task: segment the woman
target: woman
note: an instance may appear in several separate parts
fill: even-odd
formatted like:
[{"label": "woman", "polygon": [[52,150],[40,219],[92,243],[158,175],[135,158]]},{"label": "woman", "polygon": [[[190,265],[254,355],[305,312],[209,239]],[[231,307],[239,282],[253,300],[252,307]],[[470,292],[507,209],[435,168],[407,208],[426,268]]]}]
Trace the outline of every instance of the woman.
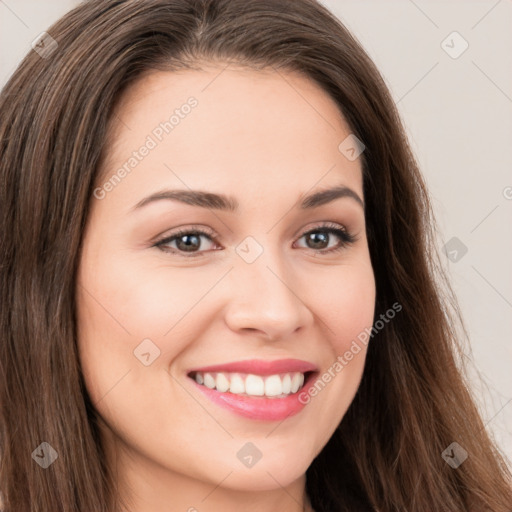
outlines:
[{"label": "woman", "polygon": [[[456,305],[433,248],[432,212],[425,187],[385,83],[364,51],[337,19],[313,0],[132,0],[109,2],[93,0],[82,4],[52,26],[10,79],[0,96],[2,257],[0,487],[6,512],[30,511],[131,512],[246,510],[326,511],[510,511],[510,472],[485,430],[458,364],[461,348],[455,334]],[[445,309],[443,292],[449,294],[455,314]]]}]

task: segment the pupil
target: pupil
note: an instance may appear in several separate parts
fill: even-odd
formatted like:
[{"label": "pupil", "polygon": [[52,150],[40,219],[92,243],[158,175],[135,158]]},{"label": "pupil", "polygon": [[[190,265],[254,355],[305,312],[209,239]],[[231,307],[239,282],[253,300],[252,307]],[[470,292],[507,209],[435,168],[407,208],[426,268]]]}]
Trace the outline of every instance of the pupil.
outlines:
[{"label": "pupil", "polygon": [[[200,244],[199,237],[196,235],[183,235],[177,240],[177,244],[178,248],[182,249],[182,248],[186,251],[191,251],[198,247]],[[180,245],[183,240],[186,240],[181,248]],[[196,247],[193,246],[198,246]]]},{"label": "pupil", "polygon": [[[315,244],[318,243],[323,244],[327,243],[327,237],[328,237],[327,233],[311,233],[309,236],[311,241]],[[315,247],[312,247],[317,249],[323,247],[313,246]]]}]

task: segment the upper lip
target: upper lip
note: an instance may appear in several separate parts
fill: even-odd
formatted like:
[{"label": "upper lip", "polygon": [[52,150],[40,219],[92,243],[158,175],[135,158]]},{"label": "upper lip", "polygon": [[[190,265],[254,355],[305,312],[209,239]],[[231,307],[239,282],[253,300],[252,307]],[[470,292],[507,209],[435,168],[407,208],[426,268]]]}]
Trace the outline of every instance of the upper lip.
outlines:
[{"label": "upper lip", "polygon": [[257,359],[252,359],[210,366],[200,367],[191,369],[188,373],[202,372],[201,373],[211,372],[209,373],[218,372],[241,373],[261,375],[269,375],[295,372],[299,372],[303,373],[317,371],[317,367],[313,364],[306,361],[295,359],[281,359],[272,361]]}]

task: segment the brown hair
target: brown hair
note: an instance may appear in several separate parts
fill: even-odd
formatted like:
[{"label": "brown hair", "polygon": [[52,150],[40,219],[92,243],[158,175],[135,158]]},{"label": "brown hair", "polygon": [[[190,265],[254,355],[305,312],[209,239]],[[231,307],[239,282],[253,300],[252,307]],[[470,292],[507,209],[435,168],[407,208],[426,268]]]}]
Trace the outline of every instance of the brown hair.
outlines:
[{"label": "brown hair", "polygon": [[[454,296],[435,250],[433,216],[426,188],[406,139],[398,113],[381,76],[358,42],[332,14],[314,0],[94,0],[82,3],[47,30],[58,45],[45,59],[32,50],[23,60],[0,94],[0,216],[3,228],[0,265],[0,487],[6,512],[73,512],[112,512],[119,507],[115,480],[105,462],[105,454],[99,434],[97,414],[86,392],[78,358],[75,308],[76,276],[84,227],[95,182],[106,150],[113,107],[123,91],[150,70],[173,70],[196,66],[202,61],[233,62],[254,68],[299,71],[318,84],[337,102],[354,134],[365,143],[363,166],[368,241],[377,286],[376,311],[381,313],[398,301],[404,309],[370,341],[361,387],[337,430],[307,471],[307,491],[316,512],[376,510],[380,511],[509,512],[512,501],[509,469],[484,427],[463,374],[461,341],[455,330],[455,319],[463,326]],[[58,460],[44,471],[29,456],[44,441],[58,451]],[[440,455],[453,441],[461,445],[470,456],[455,470]]]}]

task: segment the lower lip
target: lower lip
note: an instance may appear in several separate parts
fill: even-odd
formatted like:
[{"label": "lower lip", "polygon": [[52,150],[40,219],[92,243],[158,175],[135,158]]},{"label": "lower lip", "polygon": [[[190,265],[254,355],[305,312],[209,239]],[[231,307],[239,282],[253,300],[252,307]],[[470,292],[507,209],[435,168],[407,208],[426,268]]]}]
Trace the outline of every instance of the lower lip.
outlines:
[{"label": "lower lip", "polygon": [[302,411],[307,404],[299,401],[299,396],[307,394],[310,387],[312,387],[316,376],[316,372],[309,375],[305,382],[303,387],[297,392],[282,398],[255,397],[246,395],[239,395],[226,392],[220,392],[199,384],[193,380],[197,388],[208,398],[217,405],[228,409],[241,416],[255,420],[272,421],[281,421],[287,418],[295,415]]}]

